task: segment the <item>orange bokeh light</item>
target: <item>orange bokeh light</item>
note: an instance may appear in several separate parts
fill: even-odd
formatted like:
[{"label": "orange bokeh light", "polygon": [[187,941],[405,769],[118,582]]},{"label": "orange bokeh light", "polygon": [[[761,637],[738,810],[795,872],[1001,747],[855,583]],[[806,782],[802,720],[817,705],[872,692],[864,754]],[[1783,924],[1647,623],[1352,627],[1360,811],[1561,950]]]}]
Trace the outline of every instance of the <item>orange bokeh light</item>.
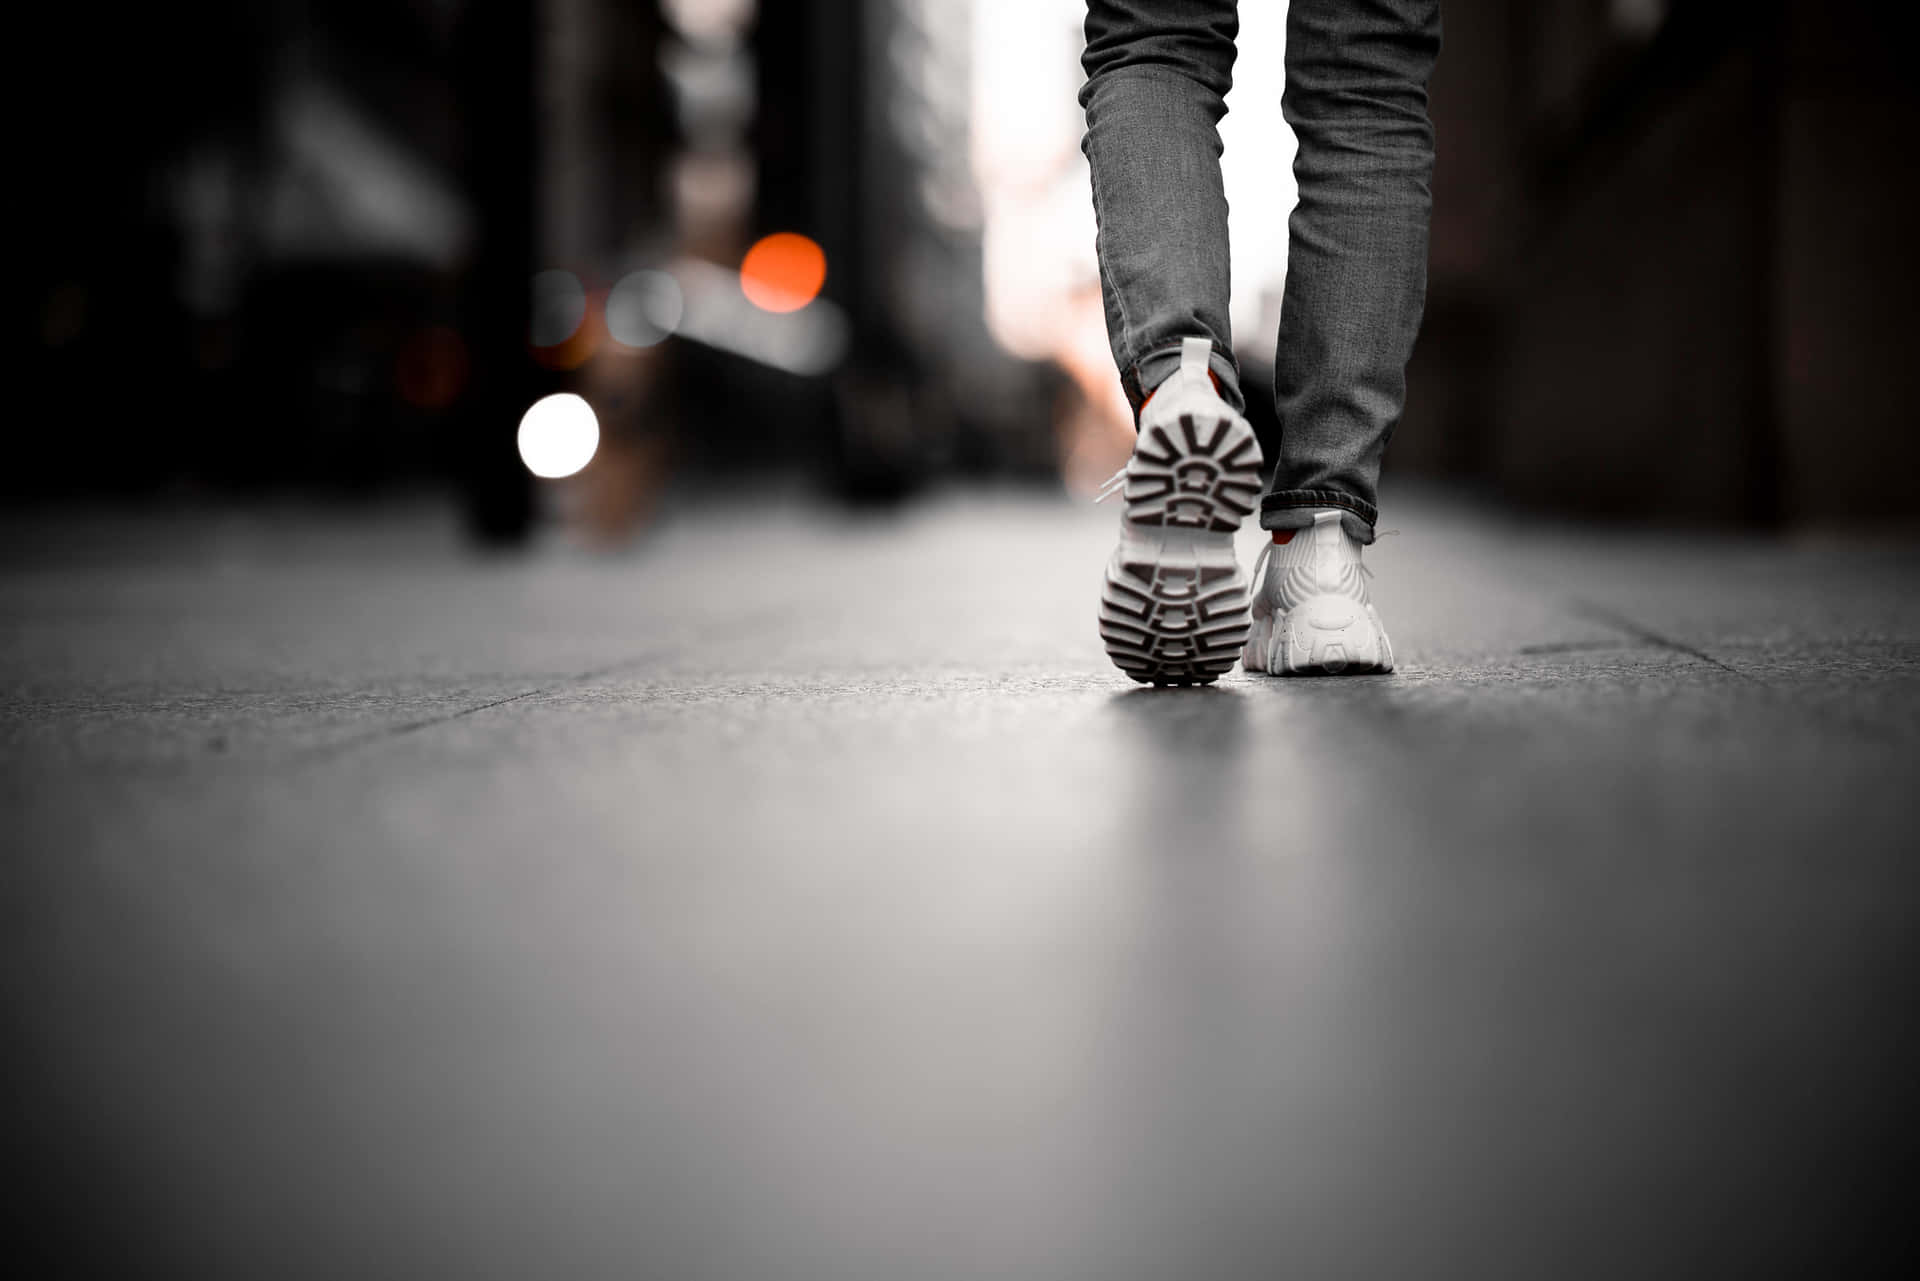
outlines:
[{"label": "orange bokeh light", "polygon": [[740,268],[741,290],[751,302],[765,310],[779,313],[799,310],[818,296],[826,278],[827,266],[824,252],[817,243],[802,234],[782,232],[769,235],[756,243],[747,251]]}]

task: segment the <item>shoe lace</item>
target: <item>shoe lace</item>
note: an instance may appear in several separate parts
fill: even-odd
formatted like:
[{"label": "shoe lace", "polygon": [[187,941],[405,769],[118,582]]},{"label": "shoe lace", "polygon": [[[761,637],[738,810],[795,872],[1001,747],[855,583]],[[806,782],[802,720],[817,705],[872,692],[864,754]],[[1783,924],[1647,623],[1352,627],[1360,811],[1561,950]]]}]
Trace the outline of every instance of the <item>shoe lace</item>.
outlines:
[{"label": "shoe lace", "polygon": [[1128,466],[1124,465],[1104,482],[1093,500],[1095,504],[1102,503],[1108,498],[1124,489],[1128,476]]}]

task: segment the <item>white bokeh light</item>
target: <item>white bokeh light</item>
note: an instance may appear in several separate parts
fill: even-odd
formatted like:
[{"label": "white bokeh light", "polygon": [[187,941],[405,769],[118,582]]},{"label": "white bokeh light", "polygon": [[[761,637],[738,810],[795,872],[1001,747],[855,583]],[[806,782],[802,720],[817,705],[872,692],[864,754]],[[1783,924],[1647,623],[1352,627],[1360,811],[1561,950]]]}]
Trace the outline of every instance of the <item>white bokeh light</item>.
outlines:
[{"label": "white bokeh light", "polygon": [[658,343],[678,330],[684,315],[685,301],[681,286],[670,274],[656,270],[640,270],[626,275],[614,287],[608,296],[605,312],[608,332],[616,342],[629,347],[648,347]]},{"label": "white bokeh light", "polygon": [[663,0],[662,9],[668,21],[681,36],[697,44],[731,47],[739,42],[758,8],[757,0]]},{"label": "white bokeh light", "polygon": [[531,406],[521,420],[518,432],[518,448],[524,463],[532,474],[543,478],[556,479],[572,475],[583,469],[594,457],[599,439],[599,425],[591,406],[580,396],[570,393],[558,393],[543,397]]}]

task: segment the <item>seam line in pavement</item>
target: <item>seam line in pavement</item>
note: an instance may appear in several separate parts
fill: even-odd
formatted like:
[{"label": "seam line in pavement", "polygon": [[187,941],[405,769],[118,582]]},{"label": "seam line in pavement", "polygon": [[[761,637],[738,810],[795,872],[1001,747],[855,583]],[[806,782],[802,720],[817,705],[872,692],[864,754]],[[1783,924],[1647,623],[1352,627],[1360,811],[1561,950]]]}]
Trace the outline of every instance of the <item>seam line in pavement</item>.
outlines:
[{"label": "seam line in pavement", "polygon": [[321,756],[342,754],[370,744],[400,737],[448,723],[461,718],[537,696],[547,691],[543,689],[534,689],[510,696],[463,708],[443,714],[424,718],[396,726],[385,726],[319,747],[314,754]]},{"label": "seam line in pavement", "polygon": [[1611,626],[1647,644],[1686,655],[1744,680],[1764,684],[1759,678],[1738,669],[1700,649],[1657,632],[1629,618],[1590,601],[1575,600],[1575,612],[1595,621]]},{"label": "seam line in pavement", "polygon": [[[471,715],[534,698],[585,682],[646,666],[671,656],[687,647],[688,641],[657,647],[634,656],[561,678],[539,688],[399,725],[379,728],[316,748],[308,757],[336,757],[358,749],[440,726]],[[762,615],[750,615],[747,622],[756,621]],[[738,625],[740,620],[729,620],[731,625]]]},{"label": "seam line in pavement", "polygon": [[470,715],[539,695],[545,691],[540,688],[465,708],[439,716],[430,717],[372,733],[367,737],[397,737],[435,726]]}]

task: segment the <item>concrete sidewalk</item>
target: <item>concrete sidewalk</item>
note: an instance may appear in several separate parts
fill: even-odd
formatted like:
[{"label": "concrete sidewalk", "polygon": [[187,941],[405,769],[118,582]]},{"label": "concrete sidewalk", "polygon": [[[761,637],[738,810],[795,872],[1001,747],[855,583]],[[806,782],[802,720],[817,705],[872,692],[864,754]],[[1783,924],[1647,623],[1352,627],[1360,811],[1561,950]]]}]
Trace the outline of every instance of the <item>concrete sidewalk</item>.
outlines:
[{"label": "concrete sidewalk", "polygon": [[14,525],[0,584],[0,781],[10,818],[8,979],[46,1248],[135,1275],[773,1278],[1636,1277],[1836,1268],[1895,1239],[1892,1214],[1913,1173],[1914,1007],[1920,992],[1920,547],[1617,534],[1513,524],[1436,500],[1399,506],[1369,563],[1403,669],[1392,677],[1278,681],[1235,674],[1210,691],[1140,690],[1106,664],[1092,614],[1114,515],[1032,496],[960,496],[864,522],[800,507],[689,510],[632,552],[473,561],[435,523],[230,519]]}]

